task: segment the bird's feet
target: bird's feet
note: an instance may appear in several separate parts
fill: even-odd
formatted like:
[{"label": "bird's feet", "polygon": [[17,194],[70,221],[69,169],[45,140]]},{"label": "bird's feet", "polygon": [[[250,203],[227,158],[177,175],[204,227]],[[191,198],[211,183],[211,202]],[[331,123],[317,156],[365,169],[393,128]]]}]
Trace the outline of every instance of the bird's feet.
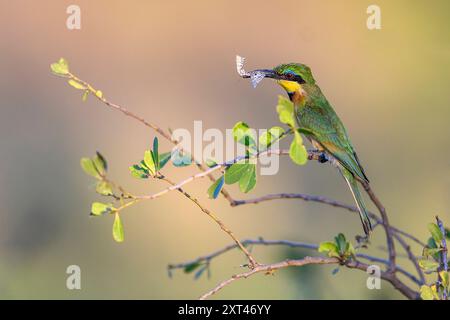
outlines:
[{"label": "bird's feet", "polygon": [[366,248],[369,246],[367,246],[370,242],[369,236],[365,235],[364,236],[360,235],[356,235],[358,236],[355,236],[357,243],[357,248]]},{"label": "bird's feet", "polygon": [[325,163],[329,161],[327,154],[324,152],[320,152],[318,159],[318,162],[321,163]]}]

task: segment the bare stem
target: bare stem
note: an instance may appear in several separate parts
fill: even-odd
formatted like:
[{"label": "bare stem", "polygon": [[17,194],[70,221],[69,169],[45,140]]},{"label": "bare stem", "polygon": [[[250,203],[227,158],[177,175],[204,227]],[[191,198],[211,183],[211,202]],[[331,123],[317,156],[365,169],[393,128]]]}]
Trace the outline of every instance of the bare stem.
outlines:
[{"label": "bare stem", "polygon": [[[245,254],[249,261],[249,266],[251,269],[255,268],[258,264],[251,254],[246,248],[244,244],[239,241],[231,230],[213,213],[208,209],[201,204],[198,200],[179,187],[175,188],[187,198],[199,207],[201,211],[207,215],[214,221],[218,224],[220,228],[232,238],[238,248]],[[165,177],[160,177],[160,178],[173,186],[177,185],[169,179]]]},{"label": "bare stem", "polygon": [[[132,118],[143,124],[145,126],[152,129],[163,137],[168,141],[177,146],[180,151],[184,151],[182,147],[178,145],[178,141],[172,137],[172,135],[168,132],[159,127],[154,124],[149,122],[140,116],[130,111],[124,107],[120,105],[111,102],[104,97],[97,94],[98,90],[92,87],[90,84],[71,73],[68,73],[68,78],[72,79],[86,87],[87,90],[96,98],[107,106],[115,110],[119,111],[127,116]],[[201,171],[205,171],[209,168],[206,167],[200,162],[192,156],[192,160]],[[232,199],[228,192],[225,188],[222,188],[221,193],[228,201],[232,201]],[[208,178],[215,183],[216,179],[213,175],[209,174],[208,173]]]},{"label": "bare stem", "polygon": [[[436,216],[436,221],[439,228],[442,234],[442,238],[440,246],[441,247],[440,256],[440,267],[438,271],[443,271],[448,272],[448,260],[447,256],[448,252],[446,238],[446,231],[444,227],[443,222],[438,218],[440,217]],[[447,288],[443,288],[442,296],[443,300],[447,300],[448,298],[448,292]],[[442,284],[442,279],[440,274],[438,272],[438,282]]]},{"label": "bare stem", "polygon": [[[230,278],[221,282],[211,290],[201,296],[199,299],[203,300],[208,298],[233,282],[240,279],[244,279],[259,273],[273,274],[274,271],[284,268],[296,266],[298,267],[306,265],[317,264],[315,265],[324,264],[342,264],[348,268],[361,270],[366,272],[369,265],[368,265],[357,260],[353,260],[344,262],[337,258],[317,257],[310,257],[308,256],[302,259],[288,260],[271,264],[260,265],[252,270],[247,272],[234,275]],[[417,292],[411,289],[400,281],[395,275],[389,272],[381,272],[381,278],[389,282],[399,291],[409,299],[418,299],[419,295]]]},{"label": "bare stem", "polygon": [[[291,247],[296,248],[303,248],[317,251],[319,246],[315,244],[294,241],[284,240],[266,240],[262,238],[256,239],[247,239],[240,241],[244,246],[251,245],[257,245],[270,246],[279,245]],[[237,245],[233,243],[211,253],[197,258],[193,260],[175,264],[171,264],[168,266],[168,270],[183,269],[187,266],[198,263],[203,263],[201,262],[209,263],[215,258],[220,256],[238,247]],[[377,262],[386,265],[390,265],[388,260],[365,254],[359,253],[355,257],[363,259],[373,262]],[[397,270],[418,285],[422,285],[424,283],[422,281],[401,267],[397,265]]]},{"label": "bare stem", "polygon": [[304,257],[306,258],[295,260],[287,260],[277,263],[264,265],[260,265],[253,269],[247,272],[234,275],[230,278],[219,283],[216,287],[204,294],[198,299],[203,300],[208,298],[230,284],[235,281],[240,279],[247,278],[257,273],[262,273],[271,274],[275,271],[279,269],[284,268],[291,266],[302,266],[312,264],[336,264],[340,261],[336,258],[314,257]]},{"label": "bare stem", "polygon": [[365,182],[361,182],[364,188],[368,195],[379,211],[382,219],[382,224],[385,230],[386,234],[387,243],[390,263],[389,267],[388,272],[395,273],[396,261],[395,263],[396,257],[395,246],[393,237],[393,233],[390,226],[386,210],[381,202],[375,194],[369,184]]}]

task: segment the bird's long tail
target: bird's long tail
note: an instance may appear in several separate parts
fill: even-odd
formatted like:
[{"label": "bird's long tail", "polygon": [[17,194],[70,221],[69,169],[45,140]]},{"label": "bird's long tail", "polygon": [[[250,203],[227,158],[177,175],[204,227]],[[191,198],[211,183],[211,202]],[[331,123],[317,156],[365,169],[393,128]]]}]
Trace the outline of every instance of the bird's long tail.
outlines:
[{"label": "bird's long tail", "polygon": [[359,212],[364,231],[367,237],[369,237],[372,230],[372,226],[368,214],[368,212],[361,194],[357,185],[357,181],[351,172],[343,168],[342,167],[341,171],[351,191],[357,205]]}]

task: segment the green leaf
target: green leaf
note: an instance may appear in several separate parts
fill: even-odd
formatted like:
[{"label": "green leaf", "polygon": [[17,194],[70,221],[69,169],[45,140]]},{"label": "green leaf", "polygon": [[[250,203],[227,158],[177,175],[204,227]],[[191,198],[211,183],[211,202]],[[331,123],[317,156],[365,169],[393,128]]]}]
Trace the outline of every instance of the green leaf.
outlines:
[{"label": "green leaf", "polygon": [[294,106],[292,102],[286,98],[280,95],[278,101],[277,110],[279,117],[280,122],[284,123],[288,125],[293,128],[295,127]]},{"label": "green leaf", "polygon": [[194,278],[195,280],[199,279],[204,272],[205,271],[208,269],[208,265],[205,265],[195,273]]},{"label": "green leaf", "polygon": [[255,187],[256,183],[256,165],[254,164],[246,164],[247,167],[245,172],[242,176],[239,181],[239,186],[240,190],[244,193],[248,193],[250,191]]},{"label": "green leaf", "polygon": [[337,268],[333,269],[331,273],[333,276],[337,274],[340,270],[340,268],[339,267],[335,267]]},{"label": "green leaf", "polygon": [[420,289],[420,296],[422,300],[434,300],[435,298],[435,294],[432,289],[432,288],[426,285],[422,285]]},{"label": "green leaf", "polygon": [[159,169],[162,169],[167,163],[170,160],[171,156],[171,152],[167,152],[159,155]]},{"label": "green leaf", "polygon": [[209,187],[207,192],[210,199],[216,199],[218,196],[223,186],[224,182],[224,176],[222,176],[217,180]]},{"label": "green leaf", "polygon": [[172,162],[174,166],[178,167],[182,167],[190,165],[192,162],[191,156],[187,153],[182,153],[178,150],[175,150],[172,155]]},{"label": "green leaf", "polygon": [[352,244],[353,243],[347,242],[347,244],[345,254],[347,256],[355,257],[356,255],[356,251]]},{"label": "green leaf", "polygon": [[340,257],[339,251],[337,245],[333,242],[327,241],[329,242],[324,242],[320,243],[318,250],[319,252],[328,253],[326,254],[330,257]]},{"label": "green leaf", "polygon": [[138,165],[134,165],[129,167],[130,172],[134,178],[145,179],[149,177],[149,171],[146,169]]},{"label": "green leaf", "polygon": [[206,162],[205,160],[206,165],[210,168],[214,167],[218,164],[217,163],[214,159],[206,159]]},{"label": "green leaf", "polygon": [[124,232],[123,225],[121,221],[120,216],[118,212],[116,212],[115,215],[112,233],[113,231],[113,237],[116,242],[120,242],[119,243],[124,241]]},{"label": "green leaf", "polygon": [[83,93],[82,97],[82,101],[84,102],[86,101],[89,94],[90,93],[89,90],[85,90]]},{"label": "green leaf", "polygon": [[448,288],[449,286],[449,273],[445,271],[443,271],[439,272],[439,274],[442,282],[442,286],[445,288]]},{"label": "green leaf", "polygon": [[99,172],[98,172],[94,163],[90,158],[85,157],[80,159],[80,164],[85,173],[98,179],[101,179]]},{"label": "green leaf", "polygon": [[300,134],[296,131],[295,132],[294,138],[293,140],[290,147],[289,154],[293,162],[299,165],[303,165],[307,162],[308,158],[308,154],[306,149],[304,145]]},{"label": "green leaf", "polygon": [[418,259],[419,266],[426,272],[433,272],[437,270],[437,269],[440,265],[438,262],[426,259],[420,259],[419,261]]},{"label": "green leaf", "polygon": [[255,147],[256,145],[256,136],[254,130],[253,130],[245,123],[241,121],[235,124],[232,131],[233,132],[233,136],[236,142],[240,143],[248,147]]},{"label": "green leaf", "polygon": [[115,209],[112,204],[109,203],[107,204],[99,202],[93,202],[91,208],[91,215],[98,216],[108,213],[112,212]]},{"label": "green leaf", "polygon": [[259,149],[264,150],[271,146],[272,143],[280,139],[280,135],[281,136],[285,133],[284,129],[278,126],[276,126],[269,129],[269,130],[262,133],[259,138]]},{"label": "green leaf", "polygon": [[340,233],[335,237],[335,240],[338,250],[340,254],[344,254],[346,252],[347,248],[347,242],[345,237],[344,234]]},{"label": "green leaf", "polygon": [[100,174],[101,175],[105,175],[107,171],[107,160],[102,156],[104,155],[100,154],[97,150],[96,155],[93,159],[93,162],[97,170]]},{"label": "green leaf", "polygon": [[158,139],[156,136],[153,141],[153,148],[152,155],[154,163],[155,165],[156,163],[156,171],[159,171],[159,153],[158,148],[159,144]]},{"label": "green leaf", "polygon": [[86,90],[86,87],[82,84],[73,79],[69,79],[71,80],[68,80],[68,84],[75,88],[75,89],[82,90]]},{"label": "green leaf", "polygon": [[108,196],[113,195],[113,192],[111,184],[106,181],[99,181],[96,186],[96,192],[102,195]]},{"label": "green leaf", "polygon": [[225,174],[225,183],[228,184],[233,184],[239,181],[245,173],[246,173],[248,164],[236,163],[226,169]]},{"label": "green leaf", "polygon": [[145,165],[151,174],[154,175],[156,171],[153,154],[150,150],[146,150],[144,154],[144,161]]},{"label": "green leaf", "polygon": [[442,241],[443,237],[443,235],[440,229],[437,224],[433,223],[429,223],[428,225],[428,229],[436,243],[440,243]]},{"label": "green leaf", "polygon": [[54,74],[61,75],[67,75],[69,72],[69,68],[68,63],[64,58],[60,58],[59,61],[50,65],[51,69]]},{"label": "green leaf", "polygon": [[201,263],[199,262],[192,262],[194,263],[187,264],[184,268],[184,272],[186,273],[190,273],[195,270],[200,266],[201,266]]},{"label": "green leaf", "polygon": [[427,258],[429,257],[438,258],[438,253],[442,250],[439,248],[432,248],[424,247],[422,254],[423,256]]},{"label": "green leaf", "polygon": [[430,237],[427,242],[427,246],[430,248],[438,248],[438,246],[435,241],[432,237]]}]

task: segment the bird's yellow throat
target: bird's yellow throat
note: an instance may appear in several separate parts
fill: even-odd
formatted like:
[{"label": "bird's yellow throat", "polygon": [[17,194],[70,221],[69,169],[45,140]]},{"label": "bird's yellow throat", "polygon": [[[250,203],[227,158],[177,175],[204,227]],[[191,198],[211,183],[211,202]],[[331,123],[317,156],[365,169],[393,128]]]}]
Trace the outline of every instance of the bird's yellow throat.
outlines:
[{"label": "bird's yellow throat", "polygon": [[281,80],[276,81],[287,91],[289,95],[291,100],[293,103],[302,107],[305,103],[305,97],[306,93],[298,82],[293,81]]},{"label": "bird's yellow throat", "polygon": [[280,80],[278,80],[278,84],[280,84],[288,93],[292,93],[297,92],[297,91],[302,92],[302,90],[301,86],[298,82],[294,81]]}]

